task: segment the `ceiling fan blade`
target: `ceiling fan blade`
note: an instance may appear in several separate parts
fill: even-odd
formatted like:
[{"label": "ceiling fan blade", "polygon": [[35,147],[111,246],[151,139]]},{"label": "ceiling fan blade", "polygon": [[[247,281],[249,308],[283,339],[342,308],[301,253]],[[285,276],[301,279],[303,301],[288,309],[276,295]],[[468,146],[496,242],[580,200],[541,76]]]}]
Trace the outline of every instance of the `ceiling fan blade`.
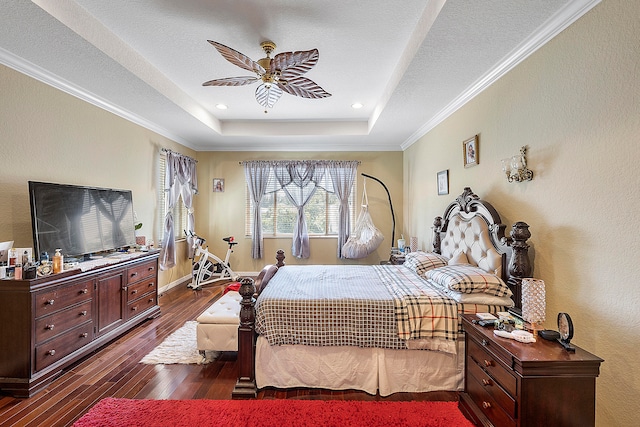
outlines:
[{"label": "ceiling fan blade", "polygon": [[256,90],[255,94],[257,102],[261,105],[266,108],[272,108],[279,99],[283,92],[281,88],[273,84],[269,86],[263,83]]},{"label": "ceiling fan blade", "polygon": [[254,72],[262,76],[265,72],[265,69],[260,65],[245,55],[229,47],[214,41],[208,40],[208,42],[214,46],[223,57],[233,64],[246,70]]},{"label": "ceiling fan blade", "polygon": [[271,63],[271,68],[270,70],[273,74],[276,70],[280,70],[283,77],[289,78],[301,75],[305,73],[315,66],[319,58],[319,53],[317,49],[307,51],[285,52],[277,54],[273,59]]},{"label": "ceiling fan blade", "polygon": [[241,77],[234,77],[218,79],[211,80],[206,82],[201,85],[205,86],[238,86],[247,85],[255,82],[260,79],[256,77],[250,76],[243,76]]},{"label": "ceiling fan blade", "polygon": [[284,91],[292,95],[313,99],[324,98],[331,96],[331,94],[327,92],[313,81],[307,78],[297,76],[286,81],[286,84],[278,83],[278,86]]}]

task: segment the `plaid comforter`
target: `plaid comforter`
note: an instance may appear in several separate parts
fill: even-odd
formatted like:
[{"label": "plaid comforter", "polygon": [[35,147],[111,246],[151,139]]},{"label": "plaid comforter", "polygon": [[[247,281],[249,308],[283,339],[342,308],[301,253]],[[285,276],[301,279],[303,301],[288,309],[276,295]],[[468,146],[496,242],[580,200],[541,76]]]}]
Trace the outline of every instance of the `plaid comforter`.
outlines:
[{"label": "plaid comforter", "polygon": [[421,347],[453,352],[460,327],[457,313],[473,311],[494,311],[485,306],[472,305],[468,308],[450,299],[411,270],[400,265],[379,265],[372,266],[356,265],[344,266],[326,265],[322,266],[287,266],[280,269],[256,301],[256,331],[265,337],[271,345],[299,344],[318,346],[349,346],[406,349],[408,342],[429,339],[450,342],[449,346]]}]

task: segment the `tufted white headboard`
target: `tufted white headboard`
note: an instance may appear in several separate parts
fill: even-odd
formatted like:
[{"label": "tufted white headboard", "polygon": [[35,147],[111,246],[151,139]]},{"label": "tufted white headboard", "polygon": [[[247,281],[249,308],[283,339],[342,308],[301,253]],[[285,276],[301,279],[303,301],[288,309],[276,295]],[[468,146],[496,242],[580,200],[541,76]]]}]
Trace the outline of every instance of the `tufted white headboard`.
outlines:
[{"label": "tufted white headboard", "polygon": [[531,266],[528,255],[528,245],[526,241],[530,236],[527,224],[522,222],[514,224],[509,237],[505,237],[505,227],[502,223],[499,215],[491,204],[481,199],[468,186],[459,197],[446,208],[444,215],[435,219],[434,224],[434,252],[439,253],[449,258],[461,252],[465,253],[470,263],[499,276],[508,284],[514,294],[514,302],[518,308],[521,303],[521,279],[531,275]]},{"label": "tufted white headboard", "polygon": [[449,218],[449,223],[441,244],[441,254],[450,259],[459,252],[464,253],[471,264],[479,267],[486,271],[497,275],[502,278],[503,254],[499,252],[493,244],[490,235],[488,225],[485,220],[478,215],[473,215],[466,219],[461,213],[457,212]]}]

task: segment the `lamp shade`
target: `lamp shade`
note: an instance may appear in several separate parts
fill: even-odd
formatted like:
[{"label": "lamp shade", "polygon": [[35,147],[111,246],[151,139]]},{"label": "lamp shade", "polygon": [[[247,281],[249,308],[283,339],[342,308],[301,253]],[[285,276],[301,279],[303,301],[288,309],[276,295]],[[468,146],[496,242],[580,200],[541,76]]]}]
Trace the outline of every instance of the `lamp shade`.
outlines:
[{"label": "lamp shade", "polygon": [[545,284],[543,280],[528,278],[524,278],[522,281],[522,316],[524,320],[533,324],[545,322],[546,299],[545,288]]}]

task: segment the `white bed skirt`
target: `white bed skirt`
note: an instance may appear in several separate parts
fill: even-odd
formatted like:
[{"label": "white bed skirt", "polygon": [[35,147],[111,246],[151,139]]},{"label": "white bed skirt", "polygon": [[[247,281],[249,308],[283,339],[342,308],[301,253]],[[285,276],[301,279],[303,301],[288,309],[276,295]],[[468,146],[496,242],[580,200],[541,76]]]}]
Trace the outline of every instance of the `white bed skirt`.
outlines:
[{"label": "white bed skirt", "polygon": [[270,346],[265,337],[259,336],[256,345],[256,366],[255,370],[256,384],[258,388],[270,387],[283,388],[303,387],[339,390],[354,389],[384,396],[399,392],[460,391],[464,385],[464,339],[457,340],[457,354],[425,350],[399,350],[375,348],[343,347],[320,347],[297,345]]}]

